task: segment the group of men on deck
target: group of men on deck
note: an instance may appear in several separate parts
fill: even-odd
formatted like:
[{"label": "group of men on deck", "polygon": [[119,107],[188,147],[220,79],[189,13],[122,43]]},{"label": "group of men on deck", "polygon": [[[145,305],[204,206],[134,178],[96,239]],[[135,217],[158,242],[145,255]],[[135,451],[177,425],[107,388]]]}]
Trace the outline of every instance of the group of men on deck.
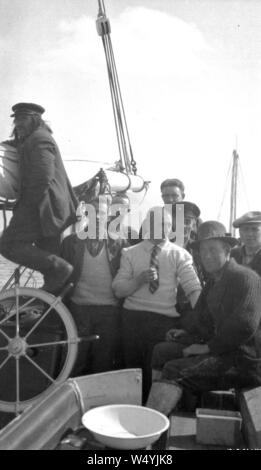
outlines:
[{"label": "group of men on deck", "polygon": [[[186,201],[184,184],[178,179],[165,180],[160,187],[164,206],[150,209],[142,225],[142,230],[135,241],[110,230],[113,219],[110,200],[104,196],[91,200],[89,204],[93,209],[94,218],[90,219],[95,228],[91,236],[86,229],[81,235],[74,233],[60,241],[63,231],[77,221],[76,213],[78,201],[67,177],[57,145],[48,126],[42,118],[44,107],[31,103],[18,103],[12,107],[14,120],[13,140],[8,143],[16,147],[19,155],[21,182],[19,195],[12,218],[0,241],[0,253],[12,261],[40,271],[44,276],[44,289],[56,295],[67,282],[73,282],[73,287],[66,301],[78,328],[79,336],[99,335],[99,341],[92,343],[82,342],[73,372],[74,376],[126,367],[141,367],[143,371],[143,403],[167,414],[176,406],[184,389],[199,393],[206,390],[249,387],[261,384],[261,337],[260,333],[261,299],[261,212],[249,212],[233,222],[239,230],[240,241],[227,234],[224,226],[216,221],[201,222],[199,208],[193,203]],[[182,208],[182,247],[178,242],[180,208]]]}]

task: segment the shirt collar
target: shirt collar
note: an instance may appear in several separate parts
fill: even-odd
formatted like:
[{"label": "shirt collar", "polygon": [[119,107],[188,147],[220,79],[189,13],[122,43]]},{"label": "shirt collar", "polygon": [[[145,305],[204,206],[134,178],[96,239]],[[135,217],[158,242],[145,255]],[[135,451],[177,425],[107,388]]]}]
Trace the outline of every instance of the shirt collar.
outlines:
[{"label": "shirt collar", "polygon": [[[144,239],[143,244],[145,251],[150,252],[152,251],[155,246],[150,240],[145,240]],[[166,239],[161,242],[161,243],[157,245],[161,251],[165,246],[166,246],[171,243],[168,239]]]}]

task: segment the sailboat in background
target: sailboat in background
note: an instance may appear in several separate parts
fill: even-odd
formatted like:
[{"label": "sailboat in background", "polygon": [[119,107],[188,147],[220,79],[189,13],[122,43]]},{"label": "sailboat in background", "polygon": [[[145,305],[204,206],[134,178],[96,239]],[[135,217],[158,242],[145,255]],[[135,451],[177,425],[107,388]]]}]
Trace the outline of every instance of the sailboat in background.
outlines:
[{"label": "sailboat in background", "polygon": [[237,214],[237,202],[238,180],[238,172],[239,160],[239,156],[236,150],[234,150],[233,153],[233,158],[232,173],[231,184],[230,205],[230,212],[229,227],[229,231],[234,237],[235,235],[235,229],[233,226],[233,222],[236,218]]},{"label": "sailboat in background", "polygon": [[[244,204],[240,200],[240,207],[244,205],[249,211],[249,204],[248,200],[241,166],[238,152],[234,149],[232,153],[232,158],[230,162],[229,169],[227,175],[223,196],[218,216],[218,220],[220,220],[223,213],[224,203],[225,202],[228,189],[230,190],[229,200],[228,213],[228,228],[229,232],[234,238],[236,235],[236,230],[233,226],[233,222],[238,216],[239,201],[239,197],[244,193]],[[241,185],[244,191],[239,191],[239,186],[241,189]]]}]

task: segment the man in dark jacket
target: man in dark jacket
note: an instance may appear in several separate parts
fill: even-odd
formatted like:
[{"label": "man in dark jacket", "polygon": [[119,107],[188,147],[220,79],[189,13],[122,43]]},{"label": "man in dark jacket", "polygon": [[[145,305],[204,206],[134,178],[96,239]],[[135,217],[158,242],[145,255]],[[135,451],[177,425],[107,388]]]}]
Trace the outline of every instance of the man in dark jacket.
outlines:
[{"label": "man in dark jacket", "polygon": [[147,405],[169,414],[181,397],[184,388],[194,392],[221,389],[249,387],[261,385],[261,353],[259,333],[259,329],[261,314],[261,280],[255,272],[237,264],[233,259],[229,259],[230,248],[237,241],[225,233],[225,227],[218,222],[204,222],[199,228],[198,241],[193,243],[198,246],[201,259],[204,267],[209,276],[209,280],[202,292],[194,310],[189,319],[187,316],[184,330],[173,330],[169,336],[172,341],[172,347],[168,350],[161,350],[161,354],[165,353],[165,363],[160,377],[153,383]]},{"label": "man in dark jacket", "polygon": [[261,277],[261,212],[257,211],[248,212],[233,222],[233,226],[239,229],[241,245],[232,249],[231,255],[238,263],[250,268],[257,272]]},{"label": "man in dark jacket", "polygon": [[43,274],[45,282],[43,289],[54,293],[63,286],[72,271],[72,267],[57,255],[60,248],[60,240],[62,232],[76,220],[77,200],[67,176],[58,147],[52,136],[52,131],[42,119],[42,115],[45,110],[39,105],[31,103],[18,103],[12,107],[14,120],[13,143],[17,148],[20,164],[20,187],[19,196],[9,225],[3,233],[0,243],[0,253],[11,261],[39,271]]}]

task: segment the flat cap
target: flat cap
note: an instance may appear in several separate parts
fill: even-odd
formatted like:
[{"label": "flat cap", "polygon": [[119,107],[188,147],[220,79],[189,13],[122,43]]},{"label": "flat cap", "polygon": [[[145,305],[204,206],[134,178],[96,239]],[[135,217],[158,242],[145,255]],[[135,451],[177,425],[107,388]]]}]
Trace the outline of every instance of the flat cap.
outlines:
[{"label": "flat cap", "polygon": [[253,224],[257,223],[261,224],[261,212],[257,211],[251,211],[244,214],[244,215],[237,219],[233,222],[233,226],[236,228],[238,228],[243,225],[249,224]]},{"label": "flat cap", "polygon": [[18,114],[23,114],[32,115],[36,114],[41,115],[45,112],[45,109],[41,106],[37,104],[33,103],[18,103],[13,106],[12,107],[13,114],[11,114],[11,117],[13,117],[17,115]]}]

